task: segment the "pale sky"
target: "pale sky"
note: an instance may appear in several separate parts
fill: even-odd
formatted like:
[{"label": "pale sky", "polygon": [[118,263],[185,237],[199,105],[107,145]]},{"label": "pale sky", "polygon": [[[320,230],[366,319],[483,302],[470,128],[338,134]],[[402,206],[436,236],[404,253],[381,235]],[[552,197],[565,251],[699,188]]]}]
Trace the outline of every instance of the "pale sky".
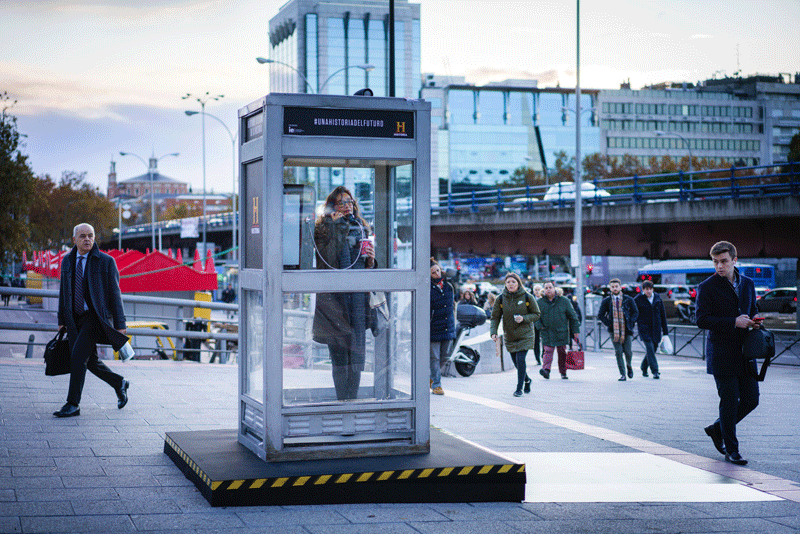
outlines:
[{"label": "pale sky", "polygon": [[[238,109],[269,92],[268,68],[255,63],[255,56],[269,56],[268,24],[285,0],[37,0],[25,1],[1,0],[0,5],[0,91],[7,91],[18,103],[14,108],[34,173],[60,177],[62,170],[87,171],[88,181],[105,192],[110,160],[117,161],[118,181],[147,172],[145,166],[135,158],[118,156],[122,150],[145,158],[179,151],[179,158],[165,157],[158,166],[161,173],[190,183],[196,191],[203,187],[200,116],[186,117],[184,109],[199,109],[198,102],[180,100],[184,94],[225,94],[222,100],[208,103],[206,111],[219,117],[234,131]],[[634,88],[663,81],[696,81],[741,71],[742,75],[800,72],[800,0],[582,0],[581,5],[581,87],[586,88],[616,88],[628,78]],[[509,78],[538,78],[540,86],[574,86],[576,57],[575,1],[461,0],[420,0],[422,72],[465,77],[477,85]],[[208,191],[229,192],[233,189],[231,138],[218,122],[208,118],[206,125]]]}]

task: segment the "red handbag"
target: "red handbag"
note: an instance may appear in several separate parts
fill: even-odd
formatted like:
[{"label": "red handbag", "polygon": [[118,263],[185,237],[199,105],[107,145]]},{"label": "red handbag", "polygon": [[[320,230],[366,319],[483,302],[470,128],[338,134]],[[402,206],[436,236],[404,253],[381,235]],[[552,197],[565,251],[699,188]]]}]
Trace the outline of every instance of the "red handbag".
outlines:
[{"label": "red handbag", "polygon": [[[582,350],[582,346],[578,342],[578,350],[571,350],[567,351],[566,364],[566,368],[572,370],[584,370],[584,351]],[[570,343],[570,348],[572,345]]]}]

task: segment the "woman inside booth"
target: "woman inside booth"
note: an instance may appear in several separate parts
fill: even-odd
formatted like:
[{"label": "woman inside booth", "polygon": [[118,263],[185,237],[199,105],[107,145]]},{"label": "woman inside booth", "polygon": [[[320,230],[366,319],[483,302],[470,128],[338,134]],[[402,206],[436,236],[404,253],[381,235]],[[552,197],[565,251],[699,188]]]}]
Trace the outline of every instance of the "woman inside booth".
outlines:
[{"label": "woman inside booth", "polygon": [[[361,374],[365,366],[365,331],[369,325],[369,292],[349,293],[317,293],[313,330],[313,340],[328,346],[332,367],[332,374],[337,397],[339,401],[357,398]],[[358,204],[349,190],[343,186],[338,186],[328,196],[322,210],[315,222],[314,241],[318,269],[363,269],[376,267],[375,254],[372,242],[368,239],[370,226],[360,215]]]}]

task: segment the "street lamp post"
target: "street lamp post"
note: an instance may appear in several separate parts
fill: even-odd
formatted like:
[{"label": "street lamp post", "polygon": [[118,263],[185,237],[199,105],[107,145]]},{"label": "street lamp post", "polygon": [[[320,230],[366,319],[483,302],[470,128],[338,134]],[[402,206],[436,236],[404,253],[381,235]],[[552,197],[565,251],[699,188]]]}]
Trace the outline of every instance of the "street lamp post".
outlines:
[{"label": "street lamp post", "polygon": [[202,241],[203,245],[203,257],[207,256],[207,228],[206,205],[206,154],[205,131],[205,106],[208,101],[213,100],[218,100],[225,95],[212,95],[208,91],[204,95],[198,96],[187,93],[182,99],[194,98],[201,104],[202,122],[202,163],[203,185],[202,203],[203,229]]},{"label": "street lamp post", "polygon": [[[149,164],[141,157],[133,153],[127,152],[120,152],[120,156],[132,156],[138,159],[147,166],[150,185],[151,209],[151,250],[156,251],[155,228],[154,190],[154,177],[153,173],[155,164]],[[178,157],[180,153],[170,153],[157,158],[151,156],[151,162],[156,163],[165,157],[170,156]]]},{"label": "street lamp post", "polygon": [[657,137],[676,137],[681,139],[684,145],[688,152],[689,156],[689,189],[693,189],[693,168],[691,148],[689,141],[685,137],[680,134],[676,132],[667,132],[660,130],[653,131]]},{"label": "street lamp post", "polygon": [[371,64],[354,65],[341,68],[335,71],[323,82],[318,91],[315,91],[308,81],[305,75],[296,68],[286,63],[277,60],[261,57],[257,57],[256,60],[259,64],[277,64],[285,66],[295,71],[301,78],[309,90],[310,93],[321,93],[321,92],[329,81],[337,74],[346,70],[355,68],[359,68],[367,72],[371,71],[376,67]]},{"label": "street lamp post", "polygon": [[[571,261],[576,264],[576,295],[578,299],[578,306],[586,318],[584,285],[580,266],[582,262],[582,200],[581,153],[581,102],[580,79],[580,0],[576,0],[576,110],[576,140],[575,189],[574,243],[576,260]],[[585,345],[585,328],[581,322],[579,338],[581,345]]]},{"label": "street lamp post", "polygon": [[202,113],[209,117],[214,119],[222,125],[230,136],[232,144],[232,183],[233,187],[231,200],[233,217],[232,226],[232,246],[231,255],[234,262],[237,256],[236,252],[237,236],[237,213],[236,196],[237,192],[236,183],[236,137],[238,136],[233,134],[228,126],[221,119],[214,115],[207,113],[188,110],[184,112],[187,116],[191,116]]}]

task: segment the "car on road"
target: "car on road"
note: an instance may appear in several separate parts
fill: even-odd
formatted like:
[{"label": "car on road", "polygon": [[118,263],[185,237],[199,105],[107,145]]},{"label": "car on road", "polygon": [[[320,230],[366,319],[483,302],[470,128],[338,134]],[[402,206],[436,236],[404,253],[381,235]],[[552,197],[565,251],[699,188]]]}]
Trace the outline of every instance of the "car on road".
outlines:
[{"label": "car on road", "polygon": [[556,284],[571,284],[576,282],[575,278],[571,274],[567,273],[555,273],[549,278]]},{"label": "car on road", "polygon": [[797,288],[787,287],[773,289],[765,294],[759,299],[757,299],[756,304],[759,312],[763,312],[770,311],[782,313],[794,313],[797,309]]},{"label": "car on road", "polygon": [[[560,182],[549,187],[542,200],[557,203],[561,201],[575,201],[575,182]],[[589,199],[594,200],[598,198],[611,196],[609,192],[603,189],[596,188],[594,184],[590,182],[581,182],[581,195],[582,199]]]},{"label": "car on road", "polygon": [[658,294],[662,299],[667,317],[683,317],[688,313],[684,310],[680,312],[677,305],[686,306],[686,302],[690,303],[693,299],[693,292],[689,287],[678,284],[654,284],[654,292]]}]

